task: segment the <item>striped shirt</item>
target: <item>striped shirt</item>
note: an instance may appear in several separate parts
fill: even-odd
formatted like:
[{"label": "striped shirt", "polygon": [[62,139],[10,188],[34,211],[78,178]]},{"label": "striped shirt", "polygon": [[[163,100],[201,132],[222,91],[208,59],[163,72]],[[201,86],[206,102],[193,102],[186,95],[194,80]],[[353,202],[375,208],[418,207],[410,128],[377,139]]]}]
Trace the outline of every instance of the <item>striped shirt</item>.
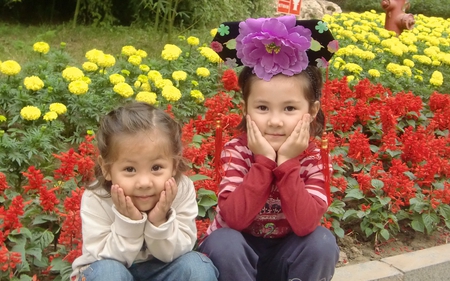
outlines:
[{"label": "striped shirt", "polygon": [[217,212],[216,217],[208,229],[207,234],[222,227],[229,227],[258,237],[275,238],[283,237],[292,232],[300,236],[304,236],[314,231],[327,209],[327,198],[324,183],[323,167],[319,148],[312,142],[302,154],[285,162],[278,166],[276,162],[261,155],[254,155],[248,147],[246,134],[227,142],[221,154],[221,162],[224,173],[219,188]]}]

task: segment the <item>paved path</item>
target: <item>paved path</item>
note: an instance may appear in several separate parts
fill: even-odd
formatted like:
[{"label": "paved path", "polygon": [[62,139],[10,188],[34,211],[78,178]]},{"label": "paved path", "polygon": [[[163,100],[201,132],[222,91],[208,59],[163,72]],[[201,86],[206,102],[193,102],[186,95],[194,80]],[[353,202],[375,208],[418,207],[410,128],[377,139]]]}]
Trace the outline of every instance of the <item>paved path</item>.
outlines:
[{"label": "paved path", "polygon": [[450,244],[446,244],[426,249],[386,258],[376,261],[367,262],[353,265],[345,266],[337,268],[334,277],[331,281],[450,281]]}]

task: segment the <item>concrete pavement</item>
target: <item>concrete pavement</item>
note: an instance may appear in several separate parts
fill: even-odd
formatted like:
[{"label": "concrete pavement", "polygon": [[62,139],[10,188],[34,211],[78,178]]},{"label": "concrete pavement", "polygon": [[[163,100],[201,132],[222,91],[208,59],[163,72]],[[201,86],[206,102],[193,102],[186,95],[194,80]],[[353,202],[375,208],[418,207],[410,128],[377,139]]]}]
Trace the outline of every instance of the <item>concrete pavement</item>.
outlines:
[{"label": "concrete pavement", "polygon": [[386,258],[376,261],[372,261],[353,265],[343,266],[336,269],[335,274],[332,281],[450,281],[450,244],[447,244],[399,255]]}]

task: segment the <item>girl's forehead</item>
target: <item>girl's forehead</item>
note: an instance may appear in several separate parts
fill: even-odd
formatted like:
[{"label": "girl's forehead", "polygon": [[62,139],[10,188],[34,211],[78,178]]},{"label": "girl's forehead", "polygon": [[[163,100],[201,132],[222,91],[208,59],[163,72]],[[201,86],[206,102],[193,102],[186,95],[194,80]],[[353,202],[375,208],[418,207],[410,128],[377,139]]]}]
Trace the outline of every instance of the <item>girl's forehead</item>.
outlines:
[{"label": "girl's forehead", "polygon": [[156,152],[168,155],[172,155],[171,146],[171,142],[168,136],[162,133],[158,130],[154,130],[150,131],[143,131],[135,133],[129,134],[125,134],[114,136],[111,141],[111,151],[116,158],[120,154],[130,152],[143,150],[150,147]]},{"label": "girl's forehead", "polygon": [[278,75],[273,77],[270,81],[265,81],[261,79],[255,79],[251,88],[249,95],[249,99],[253,100],[264,99],[284,100],[297,99],[305,99],[305,82],[301,77],[290,77],[282,75]]}]

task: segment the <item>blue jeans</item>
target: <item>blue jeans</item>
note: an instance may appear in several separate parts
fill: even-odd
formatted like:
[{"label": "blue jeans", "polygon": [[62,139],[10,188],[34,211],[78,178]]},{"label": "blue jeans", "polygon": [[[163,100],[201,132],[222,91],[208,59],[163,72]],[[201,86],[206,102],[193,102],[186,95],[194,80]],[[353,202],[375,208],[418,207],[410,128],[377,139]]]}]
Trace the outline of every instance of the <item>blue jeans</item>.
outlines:
[{"label": "blue jeans", "polygon": [[292,233],[283,238],[267,238],[257,237],[228,228],[221,228],[212,232],[200,245],[198,250],[208,255],[220,272],[219,281],[234,281],[238,280],[253,281],[292,281],[296,280],[309,281],[331,281],[339,255],[339,250],[335,238],[331,232],[325,228],[318,226],[315,231],[306,236],[300,237]]},{"label": "blue jeans", "polygon": [[134,264],[128,269],[121,263],[115,260],[110,259],[100,260],[93,263],[82,271],[78,280],[83,281],[164,281],[217,281],[218,275],[218,271],[209,259],[202,253],[191,251],[181,256],[169,263],[165,263],[156,259]]}]

